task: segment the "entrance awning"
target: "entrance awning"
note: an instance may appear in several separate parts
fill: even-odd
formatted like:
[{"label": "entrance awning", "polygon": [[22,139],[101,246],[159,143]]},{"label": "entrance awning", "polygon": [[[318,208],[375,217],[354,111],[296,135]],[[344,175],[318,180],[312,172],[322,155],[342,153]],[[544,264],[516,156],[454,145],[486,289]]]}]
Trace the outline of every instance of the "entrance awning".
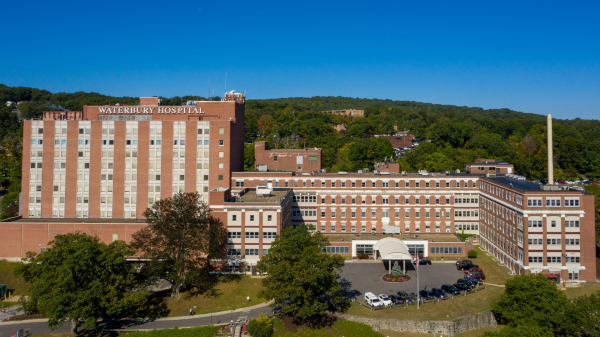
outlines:
[{"label": "entrance awning", "polygon": [[379,240],[373,247],[374,250],[379,251],[379,254],[382,260],[412,260],[409,250],[405,243],[398,239],[390,237]]}]

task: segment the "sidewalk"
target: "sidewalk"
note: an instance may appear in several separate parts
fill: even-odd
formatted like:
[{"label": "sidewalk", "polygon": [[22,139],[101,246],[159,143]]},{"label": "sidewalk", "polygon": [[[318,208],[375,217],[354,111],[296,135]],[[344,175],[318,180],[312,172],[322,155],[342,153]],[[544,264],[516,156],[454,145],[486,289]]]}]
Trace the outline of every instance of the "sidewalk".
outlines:
[{"label": "sidewalk", "polygon": [[[179,316],[162,318],[158,318],[154,319],[150,318],[154,322],[172,321],[179,320],[187,320],[201,318],[211,317],[228,314],[237,313],[241,313],[265,307],[267,307],[273,301],[269,301],[252,306],[237,309],[218,312],[212,313],[189,316]],[[0,325],[10,325],[17,324],[30,323],[47,322],[48,319],[34,319],[21,321],[7,322],[1,322],[7,318],[25,313],[21,311],[17,313],[16,310],[12,310],[11,314],[9,316],[8,311],[6,317],[0,316]],[[109,318],[104,321],[120,321],[118,320],[113,320]],[[131,318],[127,319],[121,319],[124,321],[128,320],[132,320]]]},{"label": "sidewalk", "polygon": [[16,307],[17,309],[17,305],[16,304],[12,306],[7,308],[6,306],[4,309],[5,310],[0,311],[0,324],[2,324],[1,322],[6,319],[13,316],[19,315],[25,313],[22,311],[17,312]]}]

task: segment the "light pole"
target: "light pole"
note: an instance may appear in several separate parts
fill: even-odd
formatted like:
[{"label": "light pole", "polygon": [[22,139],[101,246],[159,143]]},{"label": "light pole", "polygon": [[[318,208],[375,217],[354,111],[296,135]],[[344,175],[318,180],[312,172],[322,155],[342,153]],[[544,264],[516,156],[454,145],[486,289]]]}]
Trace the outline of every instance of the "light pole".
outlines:
[{"label": "light pole", "polygon": [[416,263],[417,275],[417,295],[418,305],[417,309],[420,309],[420,301],[419,284],[419,274],[418,270],[419,264],[418,254],[416,258],[415,256]]}]

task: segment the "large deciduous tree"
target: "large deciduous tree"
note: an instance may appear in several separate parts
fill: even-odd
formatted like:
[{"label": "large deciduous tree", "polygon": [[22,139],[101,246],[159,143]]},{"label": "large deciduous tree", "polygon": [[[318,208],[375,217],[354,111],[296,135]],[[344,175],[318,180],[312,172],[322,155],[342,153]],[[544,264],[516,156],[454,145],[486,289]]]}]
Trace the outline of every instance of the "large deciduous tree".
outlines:
[{"label": "large deciduous tree", "polygon": [[535,275],[520,275],[505,282],[506,290],[493,307],[494,312],[500,317],[502,322],[514,328],[521,326],[538,326],[553,332],[554,334],[563,336],[572,335],[580,329],[579,318],[575,313],[576,309],[574,304],[567,299],[566,295],[557,288],[553,281],[549,280],[542,274]]},{"label": "large deciduous tree", "polygon": [[211,260],[226,258],[226,230],[221,221],[212,217],[208,205],[201,200],[199,193],[186,193],[180,192],[169,198],[162,199],[153,203],[143,214],[149,225],[133,235],[131,247],[137,250],[142,257],[147,260],[145,271],[150,277],[167,279],[172,285],[172,299],[180,299],[182,289],[202,288],[211,270]]},{"label": "large deciduous tree", "polygon": [[281,306],[284,313],[294,315],[302,319],[323,315],[331,307],[344,311],[349,304],[345,297],[341,286],[337,281],[338,273],[344,265],[344,259],[338,255],[330,255],[324,252],[323,248],[329,245],[328,239],[319,232],[311,232],[306,225],[300,224],[296,228],[290,227],[283,230],[282,234],[275,239],[268,254],[260,260],[257,267],[259,272],[268,274],[262,283],[265,288],[259,292],[259,296],[268,299],[274,299],[275,305]]},{"label": "large deciduous tree", "polygon": [[103,243],[96,237],[73,233],[64,235],[57,235],[44,253],[38,255],[28,252],[23,264],[19,265],[15,272],[31,283],[29,300],[21,301],[27,313],[39,312],[48,318],[48,326],[52,329],[60,328],[66,321],[71,321],[71,332],[75,332],[80,322],[84,328],[92,328],[98,326],[98,319],[105,317],[117,318],[128,317],[145,317],[148,313],[144,311],[148,306],[150,294],[136,270],[139,265],[127,262],[125,258],[133,255],[134,251],[130,250],[124,241],[115,241],[108,245]]}]

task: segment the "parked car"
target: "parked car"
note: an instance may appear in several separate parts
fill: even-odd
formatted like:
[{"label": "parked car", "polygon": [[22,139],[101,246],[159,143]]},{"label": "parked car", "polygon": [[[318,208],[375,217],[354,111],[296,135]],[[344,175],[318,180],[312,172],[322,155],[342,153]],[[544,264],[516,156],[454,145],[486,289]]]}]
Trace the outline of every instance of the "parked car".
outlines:
[{"label": "parked car", "polygon": [[470,263],[466,263],[468,264],[461,264],[457,265],[457,269],[460,270],[465,270],[478,267],[479,266],[474,265]]},{"label": "parked car", "polygon": [[411,292],[410,295],[413,300],[416,301],[419,299],[419,295],[417,293]]},{"label": "parked car", "polygon": [[464,279],[459,279],[458,278],[457,283],[462,284],[468,287],[470,288],[468,289],[473,289],[477,287],[477,284],[468,280]]},{"label": "parked car", "polygon": [[445,292],[441,289],[437,288],[432,288],[431,291],[435,296],[436,297],[440,299],[447,299],[448,297]]},{"label": "parked car", "polygon": [[383,302],[376,296],[372,292],[369,292],[365,293],[365,300],[368,305],[375,307],[380,307],[384,306]]},{"label": "parked car", "polygon": [[481,281],[485,280],[485,276],[484,273],[472,273],[468,274],[468,278],[466,275],[465,277],[466,279],[478,282],[478,284],[483,284],[483,282]]},{"label": "parked car", "polygon": [[384,306],[390,306],[392,305],[392,301],[388,298],[388,296],[384,294],[380,294],[378,297],[382,302]]},{"label": "parked car", "polygon": [[457,261],[456,264],[456,265],[463,264],[472,264],[472,261],[470,260],[459,260],[461,261]]},{"label": "parked car", "polygon": [[483,271],[481,269],[477,268],[472,268],[464,271],[465,275],[467,275],[471,273],[483,273]]},{"label": "parked car", "polygon": [[422,290],[418,292],[420,293],[419,294],[423,300],[434,300],[435,298],[435,294],[432,292],[428,290]]},{"label": "parked car", "polygon": [[401,297],[397,295],[395,295],[391,294],[393,295],[388,295],[388,297],[394,305],[402,304],[403,302]]},{"label": "parked car", "polygon": [[462,292],[465,291],[471,291],[470,287],[467,286],[467,285],[459,283],[453,284],[453,286]]},{"label": "parked car", "polygon": [[413,303],[413,298],[407,293],[403,291],[398,291],[397,294],[402,300],[402,303],[409,303],[409,304]]},{"label": "parked car", "polygon": [[442,285],[441,289],[445,292],[452,295],[459,295],[461,291],[452,285],[445,284],[443,285]]},{"label": "parked car", "polygon": [[424,258],[423,258],[419,260],[419,264],[422,265],[431,265],[431,260]]}]

